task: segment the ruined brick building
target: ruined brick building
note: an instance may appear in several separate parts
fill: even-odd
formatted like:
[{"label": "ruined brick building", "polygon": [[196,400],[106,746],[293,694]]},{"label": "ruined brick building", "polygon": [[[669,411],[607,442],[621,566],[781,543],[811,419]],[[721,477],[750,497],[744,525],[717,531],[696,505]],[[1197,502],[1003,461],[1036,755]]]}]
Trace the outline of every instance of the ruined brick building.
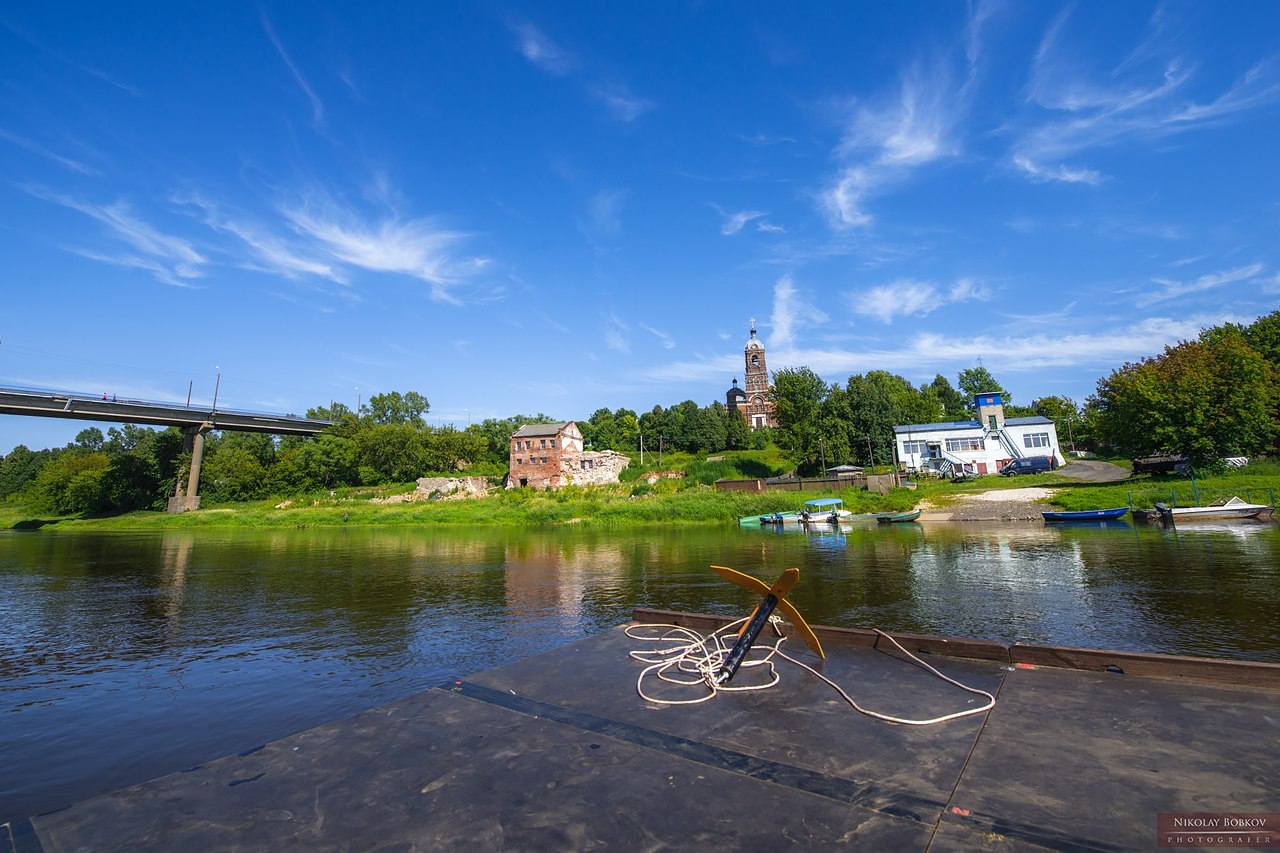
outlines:
[{"label": "ruined brick building", "polygon": [[512,434],[510,441],[509,474],[506,488],[529,487],[554,489],[571,484],[585,485],[617,482],[619,473],[629,464],[630,458],[611,450],[601,451],[584,451],[583,436],[574,421],[557,423],[525,425]]},{"label": "ruined brick building", "polygon": [[726,395],[726,407],[731,411],[736,410],[741,414],[749,428],[753,430],[763,426],[776,427],[775,407],[771,397],[772,391],[765,359],[765,347],[757,337],[754,317],[751,324],[750,337],[744,348],[745,378],[745,390],[739,387],[736,377]]}]

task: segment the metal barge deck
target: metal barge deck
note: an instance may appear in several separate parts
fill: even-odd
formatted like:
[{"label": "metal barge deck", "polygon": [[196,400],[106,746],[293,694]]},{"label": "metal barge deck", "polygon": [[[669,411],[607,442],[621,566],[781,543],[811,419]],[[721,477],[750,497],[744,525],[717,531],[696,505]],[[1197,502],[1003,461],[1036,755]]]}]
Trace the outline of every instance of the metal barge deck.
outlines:
[{"label": "metal barge deck", "polygon": [[[214,762],[0,827],[0,851],[374,849],[421,850],[759,849],[982,850],[1106,851],[1155,848],[1158,812],[1280,812],[1280,666],[894,635],[946,674],[998,696],[991,712],[928,727],[893,726],[858,714],[809,674],[780,661],[781,684],[764,692],[721,695],[699,706],[658,707],[638,698],[634,684],[642,665],[627,657],[639,645],[618,629]],[[940,716],[975,698],[945,684],[866,631],[815,628],[828,655],[820,668],[866,706],[907,717]],[[635,620],[714,628],[724,619],[639,610]],[[797,639],[786,644],[787,653],[816,662]]]}]

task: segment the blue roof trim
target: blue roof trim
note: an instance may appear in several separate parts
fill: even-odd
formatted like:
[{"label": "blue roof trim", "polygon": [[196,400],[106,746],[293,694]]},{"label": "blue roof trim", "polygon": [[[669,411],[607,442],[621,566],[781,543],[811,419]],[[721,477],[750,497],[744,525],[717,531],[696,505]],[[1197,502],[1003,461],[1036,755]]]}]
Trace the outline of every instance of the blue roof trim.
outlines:
[{"label": "blue roof trim", "polygon": [[951,430],[964,429],[979,429],[983,426],[977,421],[966,421],[962,422],[952,422],[896,426],[892,427],[895,433]]}]

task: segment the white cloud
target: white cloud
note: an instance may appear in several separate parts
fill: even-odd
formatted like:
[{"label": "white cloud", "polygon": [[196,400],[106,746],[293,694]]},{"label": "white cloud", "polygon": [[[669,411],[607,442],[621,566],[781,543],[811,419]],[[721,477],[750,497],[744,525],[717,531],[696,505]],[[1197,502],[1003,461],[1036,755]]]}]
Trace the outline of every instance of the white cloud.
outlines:
[{"label": "white cloud", "polygon": [[104,254],[75,250],[84,256],[96,260],[152,271],[158,279],[168,284],[179,284],[178,279],[193,279],[202,276],[201,266],[207,263],[207,259],[186,239],[165,234],[138,218],[125,200],[121,199],[112,204],[101,205],[62,195],[38,186],[26,186],[22,188],[34,197],[78,211],[105,225],[116,238],[126,243],[141,253],[142,257],[132,256],[111,257]]},{"label": "white cloud", "polygon": [[1263,263],[1255,263],[1245,267],[1204,275],[1192,281],[1179,281],[1163,278],[1152,278],[1153,282],[1162,286],[1160,290],[1143,292],[1139,301],[1143,304],[1149,304],[1193,293],[1215,289],[1226,285],[1255,277],[1265,268]]},{"label": "white cloud", "polygon": [[53,152],[34,140],[0,129],[0,138],[28,151],[50,160],[72,170],[86,175],[97,176],[100,172],[80,162]]},{"label": "white cloud", "polygon": [[622,86],[618,85],[605,86],[595,85],[588,88],[589,93],[599,102],[606,106],[613,117],[619,121],[630,122],[657,107],[654,102],[635,95]]},{"label": "white cloud", "polygon": [[886,324],[891,324],[894,318],[900,316],[924,316],[949,304],[968,301],[988,301],[992,295],[989,288],[968,278],[961,278],[944,291],[931,283],[906,278],[851,294],[851,304],[856,313],[873,317]]},{"label": "white cloud", "polygon": [[1280,272],[1267,279],[1262,280],[1261,285],[1264,292],[1270,294],[1280,294]]},{"label": "white cloud", "polygon": [[364,221],[354,212],[326,201],[309,203],[297,208],[286,208],[283,213],[293,228],[303,237],[316,241],[318,247],[344,263],[371,271],[408,275],[430,284],[432,299],[457,304],[459,300],[449,291],[487,263],[483,258],[457,258],[454,254],[455,247],[470,235],[444,229],[430,219],[401,220],[391,217],[371,222]]},{"label": "white cloud", "polygon": [[576,62],[563,49],[532,24],[520,22],[508,25],[518,40],[518,49],[524,58],[545,72],[558,76],[566,75],[574,69]]},{"label": "white cloud", "polygon": [[716,209],[726,218],[721,227],[721,233],[726,236],[732,236],[738,234],[747,223],[765,216],[763,212],[746,210],[734,213],[728,213],[716,205]]},{"label": "white cloud", "polygon": [[820,324],[826,322],[828,318],[827,314],[816,307],[812,301],[798,293],[790,276],[784,276],[775,284],[773,309],[771,321],[772,332],[770,339],[770,346],[785,348],[792,346],[798,324],[807,322]]},{"label": "white cloud", "polygon": [[268,272],[294,280],[304,275],[320,276],[345,285],[348,281],[340,268],[321,260],[305,256],[303,251],[290,246],[278,236],[270,233],[260,225],[230,218],[221,212],[215,204],[196,194],[185,196],[174,196],[170,198],[175,204],[193,206],[202,212],[202,220],[209,228],[234,235],[250,247],[256,258]]},{"label": "white cloud", "polygon": [[1198,64],[1175,54],[1167,30],[1167,14],[1163,11],[1152,17],[1150,32],[1117,68],[1086,69],[1078,57],[1071,55],[1065,33],[1075,7],[1069,7],[1057,17],[1041,41],[1033,65],[1028,102],[1051,112],[1036,116],[1013,144],[1012,161],[1018,169],[1034,180],[1096,184],[1102,179],[1097,171],[1084,166],[1064,166],[1062,161],[1085,152],[1133,141],[1149,141],[1200,128],[1280,99],[1280,69],[1274,57],[1256,64],[1230,86],[1207,103],[1196,103],[1189,94]]},{"label": "white cloud", "polygon": [[607,240],[614,240],[621,236],[622,229],[621,218],[621,210],[627,195],[626,190],[602,190],[591,197],[587,204],[588,211],[587,230],[590,236]]},{"label": "white cloud", "polygon": [[324,122],[324,107],[319,98],[298,69],[278,38],[264,10],[261,11],[261,18],[265,32],[283,61],[310,102],[313,113],[313,122],[318,125]]},{"label": "white cloud", "polygon": [[641,323],[640,328],[652,334],[659,339],[665,349],[672,349],[676,347],[675,341],[666,333],[651,327],[645,324]]},{"label": "white cloud", "polygon": [[[982,354],[985,364],[995,373],[1025,373],[1049,368],[1086,367],[1103,370],[1156,353],[1168,345],[1195,338],[1203,328],[1227,322],[1249,323],[1255,318],[1215,315],[1174,318],[1155,317],[1128,324],[1069,335],[1057,331],[1015,336],[974,335],[965,337],[928,333],[915,334],[900,346],[858,350],[837,348],[825,349],[787,346],[770,346],[769,362],[776,367],[808,366],[823,376],[837,381],[848,375],[879,369],[907,375],[916,371],[950,373],[973,364],[977,354]],[[638,375],[653,382],[692,381],[714,381],[741,365],[740,355],[717,358],[674,362],[649,368]]]},{"label": "white cloud", "polygon": [[630,354],[630,346],[626,333],[629,327],[611,310],[605,319],[604,337],[607,348],[623,354]]},{"label": "white cloud", "polygon": [[786,228],[783,226],[774,224],[761,220],[756,223],[756,229],[761,232],[768,233],[786,233]]},{"label": "white cloud", "polygon": [[1092,185],[1096,185],[1102,182],[1102,175],[1097,171],[1083,167],[1073,168],[1063,165],[1044,167],[1038,165],[1023,155],[1015,155],[1014,160],[1015,165],[1034,179],[1043,182],[1055,181],[1069,183],[1082,183]]}]

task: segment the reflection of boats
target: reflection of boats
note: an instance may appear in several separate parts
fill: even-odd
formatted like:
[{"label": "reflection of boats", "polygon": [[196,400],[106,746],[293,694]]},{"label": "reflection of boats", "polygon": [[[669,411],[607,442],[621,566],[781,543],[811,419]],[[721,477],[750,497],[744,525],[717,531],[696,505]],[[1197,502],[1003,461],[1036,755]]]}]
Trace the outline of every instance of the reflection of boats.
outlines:
[{"label": "reflection of boats", "polygon": [[1199,521],[1218,521],[1238,519],[1252,519],[1264,514],[1273,513],[1274,507],[1267,505],[1247,503],[1236,495],[1228,499],[1220,500],[1208,505],[1195,507],[1171,507],[1162,503],[1156,503],[1156,507],[1162,519],[1169,523],[1183,523]]},{"label": "reflection of boats", "polygon": [[1076,511],[1047,511],[1041,513],[1045,522],[1081,522],[1115,520],[1120,518],[1129,511],[1128,506],[1102,510]]},{"label": "reflection of boats", "polygon": [[914,521],[920,516],[922,511],[919,508],[908,511],[877,516],[877,520],[882,524],[895,523],[902,523]]}]

